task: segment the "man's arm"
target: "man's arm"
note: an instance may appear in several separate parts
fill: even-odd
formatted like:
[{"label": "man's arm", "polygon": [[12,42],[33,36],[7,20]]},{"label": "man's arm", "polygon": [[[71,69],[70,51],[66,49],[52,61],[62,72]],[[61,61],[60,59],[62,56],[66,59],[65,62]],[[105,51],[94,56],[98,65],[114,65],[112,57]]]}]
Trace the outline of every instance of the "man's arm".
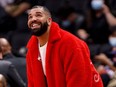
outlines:
[{"label": "man's arm", "polygon": [[32,74],[31,61],[29,57],[30,57],[29,53],[27,52],[26,58],[26,62],[27,66],[26,64],[27,70],[27,75],[28,83],[28,87],[34,87],[33,84]]},{"label": "man's arm", "polygon": [[110,11],[108,7],[109,6],[107,6],[104,4],[102,9],[107,21],[110,26],[116,26],[116,19],[114,15],[113,17],[113,15]]},{"label": "man's arm", "polygon": [[67,87],[103,87],[103,86],[100,76],[96,71],[91,61],[90,62],[90,58],[89,51],[87,47],[83,42],[83,45],[81,47],[77,48],[76,47],[72,49],[67,50],[67,53],[65,57],[64,64],[64,70],[66,75],[66,79]]},{"label": "man's arm", "polygon": [[5,7],[5,11],[13,17],[15,17],[26,11],[26,10],[30,8],[31,4],[30,6],[30,3],[26,2],[22,2],[21,4],[17,5],[9,5]]}]

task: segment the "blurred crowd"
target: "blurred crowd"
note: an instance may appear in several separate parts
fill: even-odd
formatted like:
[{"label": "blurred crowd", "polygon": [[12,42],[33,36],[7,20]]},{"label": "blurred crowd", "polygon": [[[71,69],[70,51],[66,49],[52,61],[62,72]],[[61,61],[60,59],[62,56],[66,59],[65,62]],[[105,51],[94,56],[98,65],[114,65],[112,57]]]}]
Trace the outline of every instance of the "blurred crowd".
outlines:
[{"label": "blurred crowd", "polygon": [[58,23],[61,27],[61,28],[66,30],[78,37],[86,42],[90,50],[91,59],[95,66],[97,70],[100,74],[104,85],[104,87],[115,87],[116,85],[116,33],[116,0],[0,0],[0,87],[26,87],[27,85],[26,68],[26,64],[25,59],[27,48],[26,50],[26,45],[31,35],[31,32],[27,26],[27,13],[30,8],[35,5],[43,5],[47,7],[51,12],[53,16],[53,20]]}]

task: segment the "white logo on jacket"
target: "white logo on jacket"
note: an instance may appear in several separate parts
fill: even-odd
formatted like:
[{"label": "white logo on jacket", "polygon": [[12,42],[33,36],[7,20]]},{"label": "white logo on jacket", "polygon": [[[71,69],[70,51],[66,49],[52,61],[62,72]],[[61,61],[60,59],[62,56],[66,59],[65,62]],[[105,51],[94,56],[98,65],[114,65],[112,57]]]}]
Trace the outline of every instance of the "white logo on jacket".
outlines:
[{"label": "white logo on jacket", "polygon": [[94,74],[94,80],[95,82],[99,82],[100,79],[98,74]]}]

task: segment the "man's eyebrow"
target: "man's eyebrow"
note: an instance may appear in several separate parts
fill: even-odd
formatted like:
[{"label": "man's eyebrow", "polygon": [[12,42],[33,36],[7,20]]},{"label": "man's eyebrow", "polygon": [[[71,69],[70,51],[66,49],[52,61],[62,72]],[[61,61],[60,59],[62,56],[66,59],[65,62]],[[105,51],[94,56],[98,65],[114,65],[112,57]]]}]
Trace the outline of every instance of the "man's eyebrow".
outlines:
[{"label": "man's eyebrow", "polygon": [[42,14],[42,12],[35,12],[38,14]]},{"label": "man's eyebrow", "polygon": [[[36,14],[43,14],[40,12],[36,12]],[[29,12],[28,16],[32,15],[30,14]]]},{"label": "man's eyebrow", "polygon": [[28,14],[29,17],[31,14]]}]

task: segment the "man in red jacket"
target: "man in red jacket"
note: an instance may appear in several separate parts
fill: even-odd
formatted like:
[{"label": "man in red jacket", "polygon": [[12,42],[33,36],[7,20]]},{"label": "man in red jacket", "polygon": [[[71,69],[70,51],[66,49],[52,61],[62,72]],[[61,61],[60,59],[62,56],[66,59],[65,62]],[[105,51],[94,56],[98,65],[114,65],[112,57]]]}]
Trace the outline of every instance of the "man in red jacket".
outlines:
[{"label": "man in red jacket", "polygon": [[87,46],[84,42],[73,35],[66,31],[65,31],[58,26],[58,24],[52,21],[51,15],[49,11],[46,7],[40,6],[35,6],[29,11],[28,16],[28,25],[31,30],[32,30],[33,34],[28,43],[27,46],[28,49],[26,57],[27,65],[28,86],[29,87],[103,87],[101,79],[99,75],[96,71],[90,59],[89,51]]}]

